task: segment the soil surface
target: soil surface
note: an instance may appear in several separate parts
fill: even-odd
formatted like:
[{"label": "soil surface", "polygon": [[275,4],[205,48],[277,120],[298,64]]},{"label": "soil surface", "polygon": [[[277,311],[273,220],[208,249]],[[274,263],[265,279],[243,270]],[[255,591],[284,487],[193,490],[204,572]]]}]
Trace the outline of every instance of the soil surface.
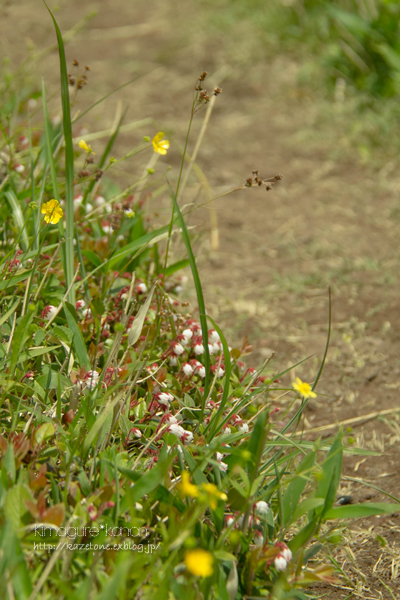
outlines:
[{"label": "soil surface", "polygon": [[[234,21],[222,32],[217,27],[220,7],[194,2],[104,0],[90,3],[62,0],[51,3],[63,34],[92,12],[97,10],[67,44],[68,66],[75,59],[90,66],[87,87],[78,93],[74,109],[82,111],[96,100],[136,76],[144,75],[109,98],[75,124],[74,135],[109,129],[122,109],[128,107],[125,125],[149,118],[142,126],[130,126],[123,132],[113,155],[120,157],[140,143],[142,136],[165,130],[172,149],[156,166],[161,186],[163,168],[171,164],[170,183],[176,183],[196,79],[203,70],[209,71],[207,86],[220,85],[224,92],[217,98],[197,161],[200,171],[193,172],[179,202],[201,204],[243,184],[256,168],[263,179],[280,173],[283,178],[269,193],[263,188],[243,189],[198,208],[190,214],[190,224],[195,226],[196,248],[208,311],[229,333],[230,342],[240,347],[246,334],[255,351],[246,361],[255,366],[274,352],[273,369],[275,373],[307,357],[290,375],[310,382],[316,376],[326,343],[328,327],[328,288],[332,296],[332,336],[327,362],[318,387],[318,397],[307,405],[304,427],[310,437],[332,436],[343,422],[346,439],[353,437],[357,446],[378,452],[375,457],[346,456],[340,494],[352,496],[353,501],[390,501],[377,487],[400,499],[399,348],[399,202],[400,178],[393,164],[380,163],[379,168],[361,164],[357,153],[349,146],[346,134],[352,123],[342,105],[306,89],[298,83],[299,64],[294,57],[266,54],[250,23]],[[345,535],[345,544],[335,557],[347,576],[338,587],[319,587],[314,592],[332,600],[343,598],[399,598],[400,540],[400,516],[394,515],[356,521]],[[37,83],[39,74],[44,74],[52,113],[59,112],[59,95],[50,96],[56,91],[58,59],[52,22],[43,4],[35,0],[1,3],[0,44],[2,56],[10,56],[10,71],[22,62],[30,49],[36,60],[21,69],[21,76]],[[135,182],[151,156],[138,156],[124,162],[113,177],[129,185]],[[148,200],[149,215],[164,224],[171,208],[165,188]],[[188,148],[192,152],[205,115],[205,109],[196,115]],[[172,250],[177,259],[183,255],[183,247],[177,241]],[[105,139],[91,142],[97,152]],[[284,409],[285,396],[276,402]]]}]

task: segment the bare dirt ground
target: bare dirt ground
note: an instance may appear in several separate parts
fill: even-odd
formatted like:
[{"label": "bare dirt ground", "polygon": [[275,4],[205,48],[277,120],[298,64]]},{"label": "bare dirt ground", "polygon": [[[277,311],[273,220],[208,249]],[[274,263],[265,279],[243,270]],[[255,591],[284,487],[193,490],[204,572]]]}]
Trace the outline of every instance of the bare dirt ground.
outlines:
[{"label": "bare dirt ground", "polygon": [[[348,146],[346,133],[351,124],[341,104],[334,105],[297,84],[298,62],[282,55],[265,56],[249,23],[233,21],[223,35],[213,25],[221,16],[217,8],[204,10],[194,2],[104,0],[91,3],[60,0],[57,18],[63,33],[94,9],[97,13],[67,46],[67,59],[70,65],[74,58],[90,66],[89,84],[80,94],[76,108],[81,109],[141,72],[147,75],[121,90],[79,122],[93,132],[111,127],[119,102],[130,107],[125,123],[153,116],[155,123],[123,134],[114,155],[121,156],[146,136],[163,129],[171,141],[171,150],[162,163],[172,165],[171,182],[176,180],[196,77],[207,69],[212,82],[224,88],[218,99],[197,161],[209,182],[211,197],[243,184],[254,168],[264,177],[280,173],[284,178],[274,190],[247,189],[215,201],[214,206],[218,221],[219,249],[211,248],[209,204],[196,211],[190,222],[204,232],[197,240],[197,253],[209,312],[230,332],[230,339],[239,346],[245,334],[256,348],[248,363],[257,364],[275,351],[274,369],[284,368],[312,354],[311,359],[296,369],[296,375],[309,382],[316,375],[326,341],[328,321],[328,287],[332,290],[332,337],[327,364],[318,388],[318,398],[309,404],[304,425],[314,437],[335,434],[341,421],[359,446],[380,452],[379,456],[345,458],[343,486],[340,493],[353,496],[354,501],[388,501],[378,487],[400,498],[399,443],[400,439],[399,372],[399,201],[400,179],[393,164],[381,164],[379,169],[361,165],[356,152]],[[347,575],[341,587],[314,590],[328,598],[400,598],[400,518],[398,514],[355,522],[337,559]],[[41,50],[55,41],[52,24],[44,6],[36,0],[22,0],[17,4],[1,3],[0,50],[16,66],[27,54],[26,46]],[[58,74],[58,56],[54,50],[38,59],[32,74],[44,73],[48,90],[53,90]],[[127,161],[117,175],[129,184],[143,171],[144,161]],[[149,214],[157,213],[163,223],[170,207],[167,193],[149,201]],[[194,202],[200,187],[194,175],[181,203]],[[193,148],[204,114],[200,112],[194,125],[189,154]],[[368,487],[354,481],[357,477],[376,487]],[[49,103],[57,113],[58,97]],[[204,193],[197,203],[206,201]]]}]

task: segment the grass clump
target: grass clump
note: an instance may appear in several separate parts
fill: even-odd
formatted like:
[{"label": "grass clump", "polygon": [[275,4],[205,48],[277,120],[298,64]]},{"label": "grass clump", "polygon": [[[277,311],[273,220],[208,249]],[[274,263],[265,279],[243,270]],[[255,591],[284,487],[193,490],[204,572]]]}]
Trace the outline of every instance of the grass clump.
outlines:
[{"label": "grass clump", "polygon": [[[16,96],[1,113],[1,193],[2,241],[0,260],[1,352],[0,361],[0,573],[0,591],[8,598],[219,598],[230,599],[254,596],[276,599],[306,597],[303,590],[316,581],[336,583],[333,568],[319,557],[320,550],[335,538],[338,519],[395,511],[394,504],[334,506],[341,473],[343,451],[358,452],[345,446],[341,432],[331,441],[308,442],[294,437],[309,398],[314,396],[328,348],[312,385],[297,379],[294,385],[285,384],[287,372],[277,373],[272,356],[261,368],[244,370],[241,350],[229,347],[221,328],[206,313],[199,274],[185,221],[185,209],[178,204],[179,189],[168,188],[173,208],[170,222],[155,230],[147,220],[144,191],[158,166],[156,160],[168,152],[168,141],[161,131],[145,138],[128,156],[148,151],[152,154],[142,178],[124,191],[112,179],[112,168],[119,161],[110,155],[122,118],[101,155],[87,137],[73,145],[68,79],[62,38],[55,22],[60,50],[63,120],[49,118],[44,84],[41,93],[44,120],[32,126],[28,105]],[[178,271],[190,264],[200,310],[198,319],[178,299]],[[206,75],[202,73],[196,85],[190,120],[211,98],[201,87]],[[170,263],[171,246],[177,233],[183,237],[188,256]],[[270,188],[275,180],[261,179],[256,170],[244,185]],[[280,407],[284,416],[276,421]]]}]

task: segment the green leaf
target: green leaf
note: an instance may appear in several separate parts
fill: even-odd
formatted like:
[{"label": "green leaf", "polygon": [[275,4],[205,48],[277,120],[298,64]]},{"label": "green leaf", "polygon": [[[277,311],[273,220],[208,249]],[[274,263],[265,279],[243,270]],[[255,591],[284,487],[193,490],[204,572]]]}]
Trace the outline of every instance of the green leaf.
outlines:
[{"label": "green leaf", "polygon": [[329,509],[324,515],[324,520],[345,519],[362,518],[382,514],[390,514],[400,511],[400,504],[390,503],[367,503],[363,504],[345,505]]},{"label": "green leaf", "polygon": [[54,423],[48,422],[43,424],[42,424],[36,432],[35,434],[35,438],[36,442],[40,445],[42,442],[47,440],[54,436],[55,432],[55,428],[53,424]]},{"label": "green leaf", "polygon": [[28,512],[25,502],[25,500],[32,500],[32,496],[28,487],[23,484],[16,484],[7,493],[4,508],[6,517],[11,523],[15,530],[19,529],[23,524],[22,519]]},{"label": "green leaf", "polygon": [[[47,108],[46,94],[45,89],[44,79],[42,79],[42,98],[44,119],[45,131],[46,151],[47,161],[50,168],[51,180],[52,180],[53,194],[54,197],[59,203],[60,199],[57,180],[55,161],[54,163],[52,144],[51,135],[51,126]],[[62,218],[60,222],[62,223]]]},{"label": "green leaf", "polygon": [[16,473],[16,469],[14,451],[14,447],[12,443],[10,443],[4,455],[3,462],[2,466],[5,470],[9,476],[12,483],[15,484]]},{"label": "green leaf", "polygon": [[251,474],[250,480],[254,479],[257,475],[256,470],[259,464],[264,447],[265,435],[265,430],[268,416],[267,411],[264,410],[258,417],[255,424],[250,438],[249,443],[248,449],[252,457],[251,461],[249,461],[249,470]]},{"label": "green leaf", "polygon": [[46,334],[46,332],[44,329],[41,329],[37,330],[34,336],[34,342],[36,346],[40,346],[44,339]]},{"label": "green leaf", "polygon": [[81,367],[85,366],[88,371],[91,367],[84,340],[82,334],[72,313],[64,302],[64,310],[66,317],[68,325],[73,334],[74,345],[79,361]]},{"label": "green leaf", "polygon": [[292,516],[292,523],[296,522],[300,517],[315,509],[316,508],[324,505],[325,501],[323,498],[308,498],[296,506]]},{"label": "green leaf", "polygon": [[78,481],[79,481],[82,492],[85,497],[89,497],[92,492],[89,480],[85,472],[83,470],[79,473],[78,477]]},{"label": "green leaf", "polygon": [[[74,275],[74,247],[73,243],[74,235],[74,208],[73,204],[74,194],[73,190],[74,180],[74,159],[72,139],[72,131],[70,111],[69,86],[64,45],[61,33],[56,21],[50,9],[45,3],[52,19],[55,28],[58,44],[60,64],[61,90],[61,94],[63,117],[63,126],[65,146],[65,186],[66,220],[65,252],[66,260],[66,286],[69,288]],[[74,306],[75,302],[75,289],[72,285],[69,295],[69,300]]]},{"label": "green leaf", "polygon": [[92,264],[96,267],[101,267],[103,263],[103,262],[99,257],[99,256],[92,251],[87,249],[84,249],[81,251],[83,256],[88,259],[91,264]]},{"label": "green leaf", "polygon": [[72,341],[73,337],[71,330],[64,326],[60,326],[54,325],[51,330],[52,335],[64,342],[68,344]]},{"label": "green leaf", "polygon": [[0,317],[0,326],[4,324],[3,323],[9,319],[16,310],[20,302],[20,299],[18,299],[10,308],[9,310]]},{"label": "green leaf", "polygon": [[236,562],[237,558],[232,554],[228,552],[221,550],[217,550],[213,552],[213,554],[216,559],[221,561]]},{"label": "green leaf", "polygon": [[210,380],[210,355],[208,345],[208,329],[205,305],[201,282],[198,271],[187,228],[183,216],[181,212],[175,195],[170,185],[169,188],[173,206],[173,216],[176,211],[182,232],[182,237],[186,247],[196,291],[199,310],[199,316],[204,344],[205,356],[205,369],[206,373],[204,385],[203,405],[202,410],[204,413],[204,404],[208,395]]},{"label": "green leaf", "polygon": [[312,451],[307,454],[297,468],[295,477],[290,482],[282,498],[283,508],[283,523],[286,527],[290,523],[294,512],[297,506],[305,487],[309,480],[311,470],[315,464],[316,452]]},{"label": "green leaf", "polygon": [[[343,451],[342,442],[342,432],[339,432],[330,449],[322,465],[322,475],[318,483],[318,487],[316,497],[321,498],[325,498],[323,513],[329,510],[333,505],[336,497],[337,491],[340,481],[342,466]],[[316,513],[320,513],[322,511],[317,510]]]},{"label": "green leaf", "polygon": [[149,292],[145,302],[140,308],[130,328],[128,336],[128,346],[132,346],[136,343],[140,336],[143,328],[144,321],[150,306],[152,298],[156,285],[155,283]]},{"label": "green leaf", "polygon": [[11,190],[5,192],[5,195],[10,205],[13,215],[14,222],[17,229],[19,231],[21,247],[25,252],[29,247],[29,241],[25,226],[25,220],[18,200],[15,193]]},{"label": "green leaf", "polygon": [[104,265],[107,265],[107,269],[110,270],[114,268],[123,258],[137,250],[145,247],[149,247],[153,243],[157,243],[159,236],[165,236],[168,230],[168,226],[163,227],[158,229],[144,235],[139,238],[133,242],[124,246],[123,248],[119,249],[115,252],[111,258],[105,261]]},{"label": "green leaf", "polygon": [[11,521],[6,520],[0,530],[0,555],[2,556],[1,569],[2,577],[7,568],[12,575],[12,583],[14,590],[11,586],[7,589],[14,591],[11,597],[15,597],[18,600],[28,600],[32,592],[33,588],[30,576],[19,540],[11,525]]},{"label": "green leaf", "polygon": [[25,361],[35,357],[40,356],[44,354],[52,352],[60,347],[60,345],[54,345],[52,346],[43,346],[35,348],[31,348],[24,352],[19,355],[18,362],[22,363]]},{"label": "green leaf", "polygon": [[[83,448],[85,455],[90,449],[92,444],[100,433],[107,420],[109,416],[112,417],[112,412],[116,404],[121,400],[121,396],[117,395],[112,401],[107,404],[97,417],[92,427],[89,432],[86,436],[83,443]],[[103,435],[108,432],[103,431]]]},{"label": "green leaf", "polygon": [[[158,462],[150,471],[142,475],[137,479],[135,480],[135,484],[130,492],[130,502],[138,502],[145,494],[149,494],[151,492],[161,484],[162,484],[170,466],[174,458],[174,454],[168,455],[167,452],[167,446],[165,443],[160,453]],[[128,477],[128,472],[133,472],[128,469],[124,468],[123,469],[119,468],[119,471],[123,474]]]},{"label": "green leaf", "polygon": [[33,313],[28,313],[20,320],[15,330],[14,335],[12,342],[11,353],[10,368],[10,372],[13,372],[19,360],[19,356],[23,347],[25,342],[28,335],[28,328],[33,318]]},{"label": "green leaf", "polygon": [[17,284],[26,279],[31,275],[32,271],[33,270],[29,269],[23,272],[4,280],[0,282],[0,291],[6,290],[7,289]]},{"label": "green leaf", "polygon": [[162,273],[167,277],[171,276],[171,275],[180,270],[188,266],[189,266],[190,262],[189,259],[184,259],[179,261],[178,261],[173,264],[162,270]]}]

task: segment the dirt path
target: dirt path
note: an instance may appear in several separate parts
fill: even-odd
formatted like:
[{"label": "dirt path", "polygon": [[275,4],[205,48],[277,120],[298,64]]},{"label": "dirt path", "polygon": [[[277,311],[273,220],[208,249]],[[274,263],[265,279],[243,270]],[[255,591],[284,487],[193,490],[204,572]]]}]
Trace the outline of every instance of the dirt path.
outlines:
[{"label": "dirt path", "polygon": [[[341,104],[334,106],[297,85],[298,63],[280,56],[265,58],[249,24],[233,22],[225,36],[218,34],[196,3],[178,1],[169,5],[156,0],[134,2],[102,0],[85,6],[76,0],[62,0],[57,17],[64,32],[94,8],[99,12],[68,46],[66,58],[90,65],[89,86],[81,92],[78,108],[82,108],[144,70],[148,75],[101,104],[82,124],[94,132],[111,126],[119,100],[130,107],[126,123],[152,116],[158,123],[124,134],[115,153],[118,157],[138,143],[143,135],[153,135],[162,128],[173,144],[165,164],[172,164],[171,181],[175,180],[189,116],[193,85],[197,77],[205,68],[224,89],[219,97],[198,160],[214,197],[243,183],[255,168],[264,177],[280,173],[284,178],[272,192],[249,188],[215,202],[219,236],[219,250],[211,249],[209,232],[198,238],[198,258],[209,310],[220,323],[230,328],[231,339],[238,344],[246,333],[255,348],[253,363],[275,351],[277,370],[310,355],[314,356],[295,375],[312,381],[322,355],[327,335],[328,287],[332,289],[333,331],[328,361],[319,388],[319,396],[307,409],[306,427],[310,429],[389,410],[378,418],[349,423],[356,443],[384,454],[362,462],[357,456],[346,460],[344,475],[362,478],[400,498],[399,449],[400,434],[398,392],[400,384],[398,285],[399,245],[399,221],[398,196],[400,181],[390,164],[377,171],[361,166],[346,142],[346,132],[351,125]],[[360,522],[339,558],[356,587],[353,598],[393,598],[385,585],[394,590],[400,564],[398,516]],[[55,41],[52,25],[44,7],[35,0],[23,1],[14,6],[1,5],[0,48],[17,62],[26,55],[23,41],[29,37],[40,49]],[[342,491],[358,501],[385,499],[377,490],[348,481]],[[45,74],[49,91],[57,73],[57,56],[54,51],[41,60],[39,70]],[[143,170],[144,163],[133,161],[125,165],[119,175],[129,183]],[[170,202],[164,193],[150,205],[163,221]],[[191,222],[209,229],[210,220],[208,206],[198,210]],[[197,194],[198,182],[193,176],[183,202],[192,202]],[[349,597],[350,589],[325,590],[331,599]],[[200,113],[193,129],[191,151],[205,113]],[[314,433],[328,436],[338,429],[332,428]],[[388,541],[383,549],[376,539],[378,534]]]}]

